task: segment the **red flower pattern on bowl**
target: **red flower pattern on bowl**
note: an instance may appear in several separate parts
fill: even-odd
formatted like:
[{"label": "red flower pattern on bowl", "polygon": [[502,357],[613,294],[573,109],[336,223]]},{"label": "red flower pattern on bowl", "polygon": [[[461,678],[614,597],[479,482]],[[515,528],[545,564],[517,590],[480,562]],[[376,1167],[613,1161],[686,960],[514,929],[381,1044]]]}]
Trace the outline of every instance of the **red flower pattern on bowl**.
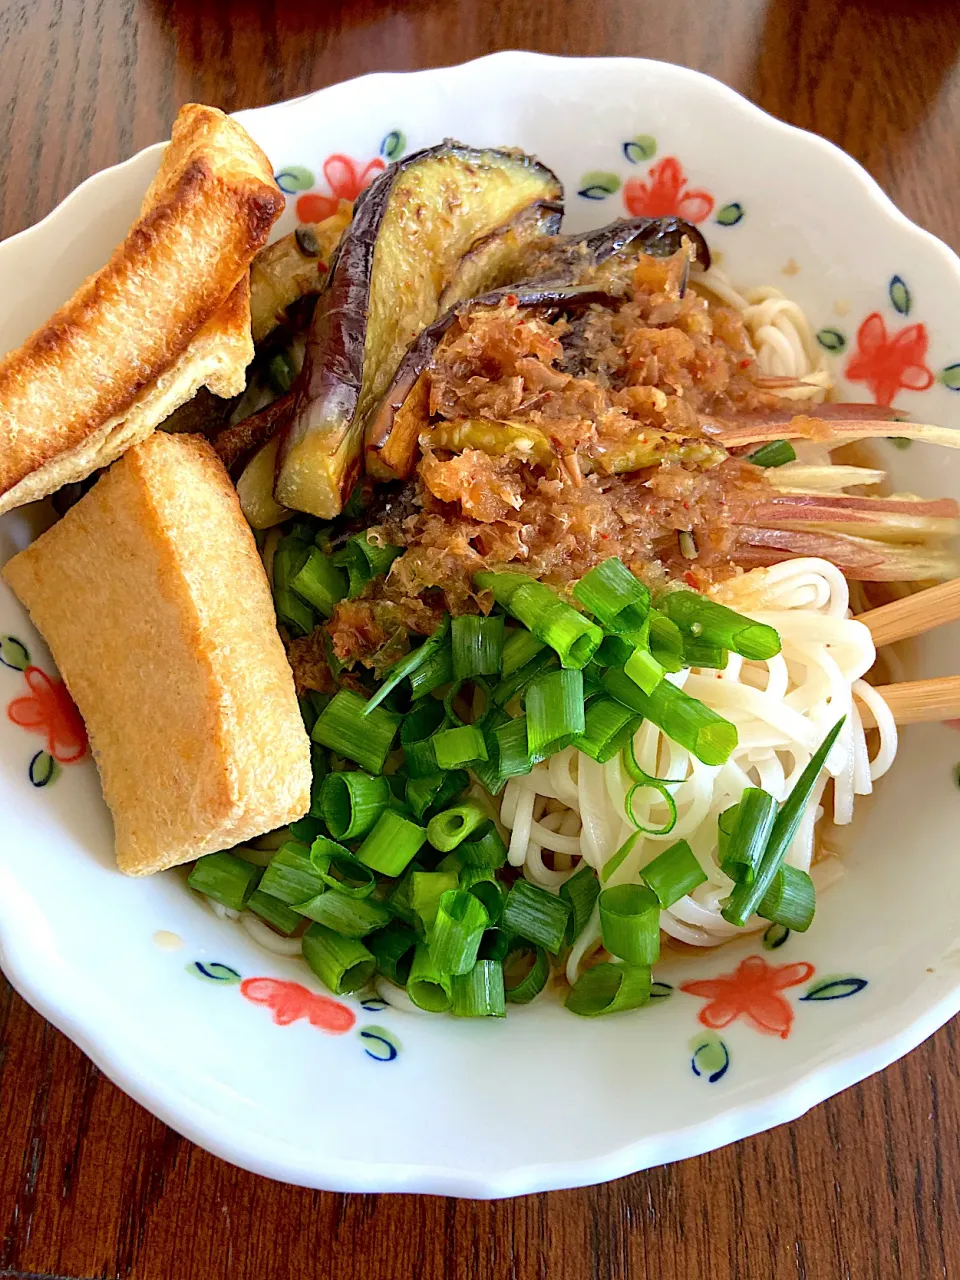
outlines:
[{"label": "red flower pattern on bowl", "polygon": [[246,978],[240,985],[241,995],[251,1002],[266,1005],[273,1012],[273,1021],[279,1025],[288,1025],[305,1018],[315,1027],[330,1034],[344,1034],[354,1026],[356,1017],[352,1010],[338,1001],[311,991],[298,982],[262,977]]},{"label": "red flower pattern on bowl", "polygon": [[361,193],[386,166],[384,161],[378,157],[371,160],[365,165],[343,154],[337,153],[328,156],[323,165],[323,173],[332,194],[328,195],[312,192],[300,196],[297,201],[297,216],[301,222],[319,222],[337,212],[340,199],[354,201]]},{"label": "red flower pattern on bowl", "polygon": [[22,728],[47,736],[47,752],[60,764],[76,763],[86,755],[88,743],[83,721],[63,682],[50,677],[40,668],[30,665],[23,671],[29,693],[11,701],[7,708],[8,719]]},{"label": "red flower pattern on bowl", "polygon": [[857,332],[857,351],[849,358],[844,374],[849,381],[866,383],[877,405],[889,407],[900,390],[922,391],[931,388],[935,377],[926,364],[929,337],[923,323],[908,325],[889,336],[883,317],[875,311],[863,321]]},{"label": "red flower pattern on bowl", "polygon": [[714,207],[714,199],[707,191],[688,188],[682,166],[678,158],[667,156],[649,169],[647,179],[633,178],[627,181],[623,190],[625,208],[633,216],[658,217],[672,215],[683,217],[690,222],[697,223],[707,219]]},{"label": "red flower pattern on bowl", "polygon": [[748,956],[732,973],[715,978],[683,983],[679,988],[686,993],[707,998],[708,1002],[697,1014],[701,1023],[712,1029],[719,1029],[727,1026],[742,1016],[758,1031],[786,1039],[789,1035],[794,1016],[792,1007],[780,992],[807,980],[814,974],[814,965],[805,962],[776,966],[769,965],[761,956]]}]

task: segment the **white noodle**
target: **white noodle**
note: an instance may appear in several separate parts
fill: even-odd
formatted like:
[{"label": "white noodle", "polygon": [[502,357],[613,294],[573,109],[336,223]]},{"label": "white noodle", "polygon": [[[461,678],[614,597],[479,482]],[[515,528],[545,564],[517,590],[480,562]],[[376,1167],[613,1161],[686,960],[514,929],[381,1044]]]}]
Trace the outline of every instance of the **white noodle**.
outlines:
[{"label": "white noodle", "polygon": [[283,956],[296,956],[302,954],[301,938],[286,938],[279,935],[272,930],[253,913],[245,911],[239,915],[239,921],[244,928],[255,941],[265,949],[275,954]]}]

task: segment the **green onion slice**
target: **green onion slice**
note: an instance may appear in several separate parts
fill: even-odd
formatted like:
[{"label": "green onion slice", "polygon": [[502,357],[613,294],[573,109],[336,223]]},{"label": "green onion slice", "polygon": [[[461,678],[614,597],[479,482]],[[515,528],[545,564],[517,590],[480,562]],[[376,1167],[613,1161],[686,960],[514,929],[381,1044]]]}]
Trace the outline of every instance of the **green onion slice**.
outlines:
[{"label": "green onion slice", "polygon": [[446,810],[438,814],[429,821],[427,828],[427,838],[433,847],[443,852],[448,852],[456,848],[469,836],[489,822],[486,811],[475,801],[470,801]]},{"label": "green onion slice", "polygon": [[622,844],[608,860],[601,867],[599,877],[600,884],[605,884],[622,864],[632,851],[641,833],[639,830],[630,834]]},{"label": "green onion slice", "polygon": [[386,809],[381,814],[375,825],[357,851],[357,858],[367,866],[387,876],[395,877],[400,875],[426,841],[427,836],[426,829],[414,823],[393,809]]},{"label": "green onion slice", "polygon": [[683,657],[683,636],[676,624],[657,609],[651,609],[649,617],[649,628],[648,635],[650,652],[664,671],[672,673],[681,670],[684,664]]},{"label": "green onion slice", "polygon": [[304,903],[298,905],[296,909],[303,915],[345,937],[361,938],[385,926],[391,920],[391,912],[386,906],[371,899],[358,899],[333,889],[326,889],[323,893]]},{"label": "green onion slice", "polygon": [[334,994],[344,995],[362,988],[372,979],[376,968],[375,957],[360,940],[345,937],[316,922],[310,926],[303,935],[302,944],[303,956],[310,968]]},{"label": "green onion slice", "polygon": [[594,698],[586,707],[584,732],[574,739],[574,745],[585,754],[599,763],[605,763],[632,742],[634,736],[641,723],[641,717],[621,704],[608,697],[602,695]]},{"label": "green onion slice", "polygon": [[420,941],[416,946],[406,985],[407,994],[415,1005],[426,1012],[441,1013],[449,1011],[451,1007],[451,975],[441,973],[437,967],[426,943]]},{"label": "green onion slice", "polygon": [[381,774],[401,718],[380,707],[366,715],[366,700],[349,690],[341,689],[331,700],[316,721],[311,737],[314,741],[357,763],[370,774]]},{"label": "green onion slice", "polygon": [[435,630],[420,646],[410,652],[390,668],[384,682],[366,705],[363,715],[368,716],[402,681],[427,663],[442,649],[450,630],[450,615],[446,615]]},{"label": "green onion slice", "polygon": [[563,601],[547,586],[520,574],[478,573],[473,580],[479,589],[491,591],[495,600],[542,641],[556,651],[564,667],[581,668],[592,658],[603,638],[603,631]]},{"label": "green onion slice", "polygon": [[581,1016],[599,1016],[637,1008],[649,1002],[652,982],[651,969],[647,966],[641,966],[601,963],[587,970],[580,975],[566,999],[566,1008]]},{"label": "green onion slice", "polygon": [[416,702],[434,690],[452,681],[453,676],[452,653],[449,644],[446,643],[410,671],[409,676],[412,701]]},{"label": "green onion slice", "polygon": [[394,920],[366,938],[365,945],[376,959],[379,972],[400,987],[405,987],[410,973],[414,951],[418,941],[416,933],[406,924],[398,920]]},{"label": "green onion slice", "polygon": [[292,589],[325,617],[330,617],[335,606],[347,594],[347,581],[342,573],[323,552],[314,546],[310,548],[302,565],[292,577],[289,584]]},{"label": "green onion slice", "polygon": [[483,933],[491,921],[482,902],[472,893],[459,889],[451,889],[443,893],[439,900],[436,917],[430,935],[430,953],[439,972],[450,974],[463,974],[469,972],[476,960]]},{"label": "green onion slice", "polygon": [[465,866],[496,870],[504,865],[507,859],[507,849],[495,826],[491,820],[486,825],[473,832],[473,839],[465,841],[460,845],[458,850],[461,860]]},{"label": "green onion slice", "polygon": [[498,923],[502,912],[505,890],[497,879],[493,870],[488,868],[471,866],[463,866],[459,873],[459,888],[473,894],[485,907],[491,926]]},{"label": "green onion slice", "polygon": [[562,669],[542,674],[535,678],[527,688],[525,701],[527,721],[528,747],[530,755],[545,758],[562,750],[585,731],[585,715],[582,672],[574,669]]},{"label": "green onion slice", "polygon": [[522,879],[518,879],[511,887],[506,898],[501,918],[501,927],[507,931],[543,947],[552,954],[557,954],[562,947],[572,909],[568,901]]},{"label": "green onion slice", "polygon": [[752,885],[737,883],[721,913],[727,921],[741,928],[757,910],[771,886],[800,824],[806,807],[831,749],[845,721],[845,717],[841,717],[828,733],[788,796],[779,809]]},{"label": "green onion slice", "polygon": [[303,922],[303,918],[300,913],[273,896],[257,889],[251,895],[247,902],[247,909],[253,912],[278,932],[286,936],[292,935]]},{"label": "green onion slice", "polygon": [[731,609],[693,591],[682,589],[665,594],[659,603],[660,610],[677,625],[685,636],[691,636],[705,644],[733,651],[750,660],[767,660],[781,651],[780,637],[773,627],[757,622]]},{"label": "green onion slice", "polygon": [[478,960],[469,973],[452,977],[451,981],[452,1001],[452,1011],[455,1016],[466,1017],[493,1016],[500,1017],[506,1014],[502,964],[493,960]]},{"label": "green onion slice", "polygon": [[[773,797],[759,788],[749,787],[744,790],[736,809],[735,820],[729,835],[725,838],[721,864],[722,869],[739,884],[748,885],[753,883],[768,843],[777,814],[777,804]],[[724,811],[721,820],[730,811]]]},{"label": "green onion slice", "polygon": [[503,646],[501,670],[504,679],[524,667],[546,647],[545,643],[524,627],[520,626],[514,628],[506,635]]},{"label": "green onion slice", "polygon": [[413,873],[411,899],[413,911],[420,920],[428,935],[433,928],[443,894],[458,887],[459,877],[457,870],[448,871],[418,871]]},{"label": "green onion slice", "polygon": [[663,910],[671,906],[707,880],[707,876],[686,840],[680,840],[658,855],[639,872],[643,881],[656,896]]},{"label": "green onion slice", "polygon": [[311,860],[325,886],[334,889],[348,897],[361,898],[369,897],[375,889],[376,881],[372,870],[361,862],[347,849],[324,837],[317,837],[311,848]]},{"label": "green onion slice", "polygon": [[660,949],[659,921],[661,906],[656,894],[648,888],[635,884],[622,884],[601,890],[598,901],[603,944],[607,951],[630,964],[639,965],[652,965],[659,959]]},{"label": "green onion slice", "polygon": [[495,675],[501,671],[504,643],[504,620],[502,616],[463,615],[452,619],[451,642],[454,679],[459,680],[471,679],[476,676]]},{"label": "green onion slice", "polygon": [[277,850],[263,875],[259,888],[264,893],[269,894],[289,906],[294,906],[325,891],[326,885],[322,875],[312,861],[310,848],[296,841],[287,841]]},{"label": "green onion slice", "polygon": [[[622,761],[625,770],[633,781],[624,803],[626,818],[641,832],[656,836],[669,834],[677,823],[677,811],[675,797],[668,787],[678,785],[681,780],[661,779],[647,774],[639,765],[636,758],[634,742],[632,738],[623,752]],[[646,828],[635,817],[634,806],[636,794],[645,789],[651,789],[659,793],[667,807],[669,816],[665,824],[660,828]]]},{"label": "green onion slice", "polygon": [[770,886],[757,909],[757,915],[796,932],[806,932],[815,914],[815,889],[812,879],[806,872],[787,864],[781,864]]},{"label": "green onion slice", "polygon": [[503,967],[506,1002],[517,1004],[528,1004],[544,989],[549,978],[550,966],[546,951],[541,947],[519,942],[509,951]]},{"label": "green onion slice", "polygon": [[743,460],[757,466],[767,468],[778,467],[796,460],[796,453],[794,447],[788,440],[780,440],[770,441],[762,445],[752,453],[745,456]]},{"label": "green onion slice", "polygon": [[243,909],[258,886],[264,873],[262,868],[227,852],[218,852],[201,857],[196,862],[188,878],[188,883],[190,887],[227,907],[238,911]]},{"label": "green onion slice", "polygon": [[600,890],[600,885],[597,875],[590,865],[583,863],[573,875],[560,886],[559,896],[570,905],[571,911],[564,941],[566,945],[571,945],[579,936],[589,919]]},{"label": "green onion slice", "polygon": [[466,771],[457,769],[415,778],[408,778],[405,787],[405,799],[412,812],[419,820],[428,819],[469,786],[469,777]]},{"label": "green onion slice", "polygon": [[616,632],[631,632],[641,627],[646,620],[650,606],[650,592],[617,557],[610,557],[591,570],[573,587],[573,595],[603,624]]},{"label": "green onion slice", "polygon": [[482,730],[475,725],[462,725],[454,728],[436,730],[430,741],[433,745],[437,768],[442,770],[488,760],[488,752]]},{"label": "green onion slice", "polygon": [[625,675],[637,685],[645,695],[651,695],[663,679],[665,667],[646,647],[638,646],[633,652],[623,667]]},{"label": "green onion slice", "polygon": [[604,675],[602,683],[606,692],[612,697],[656,724],[667,736],[691,752],[706,765],[724,764],[736,746],[738,738],[736,727],[702,703],[686,694],[668,680],[662,680],[648,697],[621,671],[611,670]]},{"label": "green onion slice", "polygon": [[389,802],[391,788],[383,775],[375,777],[362,771],[329,773],[324,780],[321,789],[321,805],[324,822],[336,840],[353,840],[365,835],[374,825]]}]

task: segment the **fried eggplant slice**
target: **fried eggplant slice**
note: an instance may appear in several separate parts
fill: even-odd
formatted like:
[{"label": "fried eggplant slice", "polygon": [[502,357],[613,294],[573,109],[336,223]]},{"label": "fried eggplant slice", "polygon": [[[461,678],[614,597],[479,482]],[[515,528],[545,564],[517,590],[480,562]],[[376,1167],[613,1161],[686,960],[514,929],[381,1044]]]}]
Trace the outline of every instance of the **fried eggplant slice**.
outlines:
[{"label": "fried eggplant slice", "polygon": [[250,273],[252,334],[255,343],[259,343],[287,318],[288,309],[301,298],[311,294],[319,294],[324,286],[331,258],[351,217],[352,204],[341,199],[337,212],[319,223],[305,224],[260,251],[253,260]]},{"label": "fried eggplant slice", "polygon": [[[391,165],[360,197],[313,316],[303,371],[298,381],[296,410],[281,439],[275,494],[279,503],[329,519],[338,513],[360,470],[366,420],[382,399],[406,351],[424,329],[437,318],[440,296],[453,277],[462,258],[480,238],[510,222],[525,208],[562,199],[562,187],[555,175],[537,160],[518,151],[473,149],[450,140]],[[386,468],[373,472],[387,477]]]},{"label": "fried eggplant slice", "polygon": [[504,226],[475,242],[461,260],[439,298],[439,315],[459,303],[524,279],[530,274],[531,251],[537,249],[545,237],[554,237],[558,233],[563,215],[563,205],[556,202],[544,202],[525,209]]}]

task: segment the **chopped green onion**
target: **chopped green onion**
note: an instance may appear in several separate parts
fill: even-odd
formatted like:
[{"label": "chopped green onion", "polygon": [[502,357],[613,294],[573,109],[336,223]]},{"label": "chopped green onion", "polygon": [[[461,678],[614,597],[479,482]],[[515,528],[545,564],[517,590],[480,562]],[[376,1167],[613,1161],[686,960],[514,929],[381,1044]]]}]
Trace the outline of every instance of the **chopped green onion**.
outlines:
[{"label": "chopped green onion", "polygon": [[500,604],[538,638],[555,650],[565,667],[582,668],[593,656],[604,637],[601,629],[559,599],[550,587],[519,574],[478,573],[473,580],[481,590],[489,590]]},{"label": "chopped green onion", "polygon": [[647,618],[650,606],[650,592],[617,557],[611,557],[590,570],[573,588],[573,595],[604,625],[617,632],[631,632],[641,627]]},{"label": "chopped green onion", "polygon": [[453,871],[459,878],[463,868],[462,860],[460,859],[458,851],[454,850],[445,854],[436,864],[433,869],[440,872]]},{"label": "chopped green onion", "polygon": [[428,638],[417,648],[412,650],[390,668],[383,683],[367,704],[363,712],[364,716],[369,715],[405,678],[410,677],[439,653],[443,647],[450,629],[450,617],[446,614],[440,624]]},{"label": "chopped green onion", "polygon": [[289,824],[289,833],[296,840],[307,845],[312,845],[315,839],[325,831],[325,825],[321,817],[312,817],[308,815],[303,818]]},{"label": "chopped green onion", "polygon": [[637,647],[636,636],[628,639],[620,635],[613,634],[605,636],[591,664],[595,663],[601,667],[621,667],[627,663]]},{"label": "chopped green onion", "polygon": [[544,671],[556,667],[558,661],[555,653],[550,648],[544,648],[522,667],[514,671],[511,675],[504,677],[494,689],[491,696],[493,704],[500,707],[505,706],[515,697],[521,694],[535,677]]},{"label": "chopped green onion", "polygon": [[252,893],[247,903],[247,908],[258,916],[278,932],[289,937],[304,920],[300,913],[273,896],[258,889]]},{"label": "chopped green onion", "polygon": [[324,884],[351,898],[368,898],[375,890],[376,882],[373,872],[347,849],[324,837],[317,837],[311,848],[311,860]]},{"label": "chopped green onion", "polygon": [[632,851],[642,831],[638,830],[630,834],[616,851],[601,867],[599,877],[600,884],[605,884],[619,868]]},{"label": "chopped green onion", "polygon": [[[721,868],[740,885],[752,885],[764,855],[777,814],[777,804],[774,798],[762,789],[749,787],[743,791],[740,801],[736,807],[735,822],[724,844],[721,860]],[[721,820],[728,811],[723,812]]]},{"label": "chopped green onion", "polygon": [[502,616],[462,615],[452,620],[451,642],[454,678],[459,681],[478,676],[498,674],[501,670],[504,641],[504,621]]},{"label": "chopped green onion", "polygon": [[737,872],[737,868],[729,867],[727,863],[727,851],[730,839],[736,827],[739,808],[739,804],[734,804],[721,812],[718,818],[718,862],[721,868],[733,879],[743,878]]},{"label": "chopped green onion", "polygon": [[762,445],[752,453],[745,456],[743,460],[757,466],[767,468],[778,467],[796,460],[796,453],[794,447],[788,440],[780,440],[770,441]]},{"label": "chopped green onion", "polygon": [[438,814],[429,821],[427,828],[427,838],[433,847],[443,852],[448,852],[458,846],[468,837],[489,821],[486,811],[475,801],[469,801],[461,805],[446,810]]},{"label": "chopped green onion", "polygon": [[659,608],[682,632],[703,642],[733,651],[750,660],[767,660],[781,652],[780,638],[774,627],[753,620],[696,592],[682,589],[668,593],[660,600]]},{"label": "chopped green onion", "polygon": [[505,864],[507,856],[506,847],[492,821],[474,833],[474,839],[461,844],[458,850],[462,863],[466,866],[496,870]]},{"label": "chopped green onion", "polygon": [[445,723],[446,717],[442,704],[431,698],[418,703],[401,721],[400,742],[404,750],[409,776],[413,778],[426,776],[438,772],[435,750],[432,740],[433,733]]},{"label": "chopped green onion", "polygon": [[679,628],[672,620],[656,609],[651,609],[649,617],[649,649],[652,655],[665,671],[671,673],[679,671],[683,668],[683,638]]},{"label": "chopped green onion", "polygon": [[601,963],[583,972],[578,978],[565,1001],[566,1008],[581,1016],[598,1016],[638,1008],[649,1002],[652,982],[650,967],[607,963]]},{"label": "chopped green onion", "polygon": [[691,752],[706,765],[724,764],[736,746],[738,739],[736,727],[699,701],[691,697],[667,680],[662,680],[651,695],[645,695],[622,671],[612,670],[605,673],[602,684],[609,695],[656,724],[664,734]]},{"label": "chopped green onion", "polygon": [[729,657],[728,651],[720,646],[710,643],[698,637],[686,636],[684,640],[684,665],[691,668],[710,669],[722,670],[726,668]]},{"label": "chopped green onion", "polygon": [[412,891],[411,900],[413,910],[422,923],[427,934],[433,929],[442,895],[448,891],[457,889],[459,878],[457,871],[446,871],[416,871],[412,877]]},{"label": "chopped green onion", "polygon": [[235,911],[242,911],[265,870],[233,854],[208,854],[203,858],[198,858],[187,880],[190,887]]},{"label": "chopped green onion", "polygon": [[314,741],[357,763],[369,773],[375,775],[381,773],[401,718],[379,707],[367,716],[365,700],[350,690],[341,689],[331,700],[318,718],[311,735]]},{"label": "chopped green onion", "polygon": [[449,974],[463,974],[469,972],[476,960],[482,936],[490,921],[486,908],[477,896],[461,889],[452,889],[444,892],[439,900],[437,913],[430,935],[430,952],[438,971]]},{"label": "chopped green onion", "polygon": [[505,1000],[502,964],[493,960],[478,960],[469,973],[451,978],[452,1011],[455,1016],[467,1017],[490,1016],[505,1017]]},{"label": "chopped green onion", "polygon": [[421,820],[434,816],[435,812],[443,807],[469,785],[469,777],[465,770],[450,770],[443,773],[437,773],[416,778],[407,778],[405,795],[406,802],[416,817]]},{"label": "chopped green onion", "polygon": [[781,864],[770,886],[757,909],[757,915],[796,932],[806,932],[815,914],[815,889],[812,879],[806,872],[787,864]]},{"label": "chopped green onion", "polygon": [[845,721],[845,716],[839,719],[826,736],[784,802],[780,806],[758,869],[752,884],[737,884],[721,913],[727,921],[741,927],[757,910],[774,881],[777,872],[801,822],[805,809],[829,754]]},{"label": "chopped green onion", "polygon": [[562,750],[585,731],[585,716],[582,672],[574,669],[563,669],[542,674],[532,681],[527,690],[525,703],[527,719],[528,749],[531,756],[539,756],[543,759]]},{"label": "chopped green onion", "polygon": [[425,870],[417,860],[411,862],[385,902],[389,910],[400,920],[414,928],[420,928],[422,923],[413,906],[413,891],[414,883],[413,878],[416,873]]},{"label": "chopped green onion", "polygon": [[449,975],[440,972],[435,963],[426,943],[417,943],[406,986],[407,994],[415,1005],[426,1012],[439,1013],[447,1012],[451,1007],[451,979]]},{"label": "chopped green onion", "polygon": [[504,888],[497,879],[493,870],[486,867],[464,866],[459,873],[459,888],[473,894],[485,906],[491,926],[499,921],[502,911],[504,896]]},{"label": "chopped green onion", "polygon": [[387,806],[390,796],[390,786],[383,776],[374,777],[362,771],[328,773],[321,788],[321,803],[324,820],[328,829],[337,840],[352,840],[365,835],[375,824],[379,816]]},{"label": "chopped green onion", "polygon": [[418,941],[416,933],[405,924],[398,920],[393,920],[384,927],[368,936],[365,945],[376,959],[379,972],[399,986],[405,987],[411,970],[414,950]]},{"label": "chopped green onion", "polygon": [[[626,796],[624,807],[627,819],[645,834],[660,836],[670,833],[677,822],[677,808],[675,798],[668,787],[678,785],[681,779],[660,779],[647,774],[637,763],[634,743],[632,738],[623,751],[622,762],[625,770],[632,779],[634,784]],[[635,815],[634,804],[637,792],[650,788],[658,792],[668,809],[668,820],[659,828],[648,828],[639,822]]]},{"label": "chopped green onion", "polygon": [[515,881],[506,897],[501,919],[501,926],[507,931],[543,947],[552,954],[557,954],[562,947],[568,923],[572,913],[571,904],[566,900],[520,878]]},{"label": "chopped green onion", "polygon": [[291,583],[308,558],[310,547],[298,539],[287,536],[280,540],[275,553],[272,566],[273,597],[278,619],[296,636],[307,635],[314,629],[314,612],[304,599],[292,590]]},{"label": "chopped green onion", "polygon": [[504,961],[510,950],[515,944],[515,939],[501,928],[497,927],[486,930],[482,939],[478,958],[482,960],[491,960]]},{"label": "chopped green onion", "polygon": [[599,881],[593,868],[584,862],[574,874],[560,886],[559,896],[569,904],[571,911],[564,941],[566,945],[571,945],[579,936],[589,919],[600,891]]},{"label": "chopped green onion", "polygon": [[360,938],[380,929],[390,921],[391,913],[386,906],[369,898],[359,899],[332,889],[326,889],[323,893],[296,907],[300,913],[345,937]]},{"label": "chopped green onion", "polygon": [[488,760],[488,753],[482,730],[472,725],[463,725],[457,727],[438,730],[431,739],[434,749],[437,767],[441,769],[455,768],[478,761]]},{"label": "chopped green onion", "polygon": [[359,940],[347,938],[320,924],[314,923],[303,934],[302,947],[303,956],[310,968],[335,995],[344,995],[363,988],[373,976],[376,968],[376,960],[369,950]]},{"label": "chopped green onion", "polygon": [[539,639],[529,630],[521,626],[513,629],[505,638],[502,655],[501,673],[504,678],[523,668],[545,648],[545,642]]},{"label": "chopped green onion", "polygon": [[330,617],[336,604],[346,596],[347,583],[341,571],[316,547],[311,547],[303,564],[290,580],[290,587],[325,617]]},{"label": "chopped green onion", "polygon": [[659,919],[661,907],[656,894],[644,886],[626,883],[601,890],[598,900],[603,946],[612,954],[633,965],[652,965],[659,959],[660,947]]},{"label": "chopped green onion", "polygon": [[290,389],[295,376],[295,371],[288,352],[279,351],[269,359],[267,367],[267,376],[277,394],[282,395]]},{"label": "chopped green onion", "polygon": [[384,875],[395,877],[400,875],[428,838],[425,828],[415,824],[393,809],[386,809],[381,814],[376,824],[357,850],[357,857],[362,863]]},{"label": "chopped green onion", "polygon": [[545,987],[549,977],[550,969],[548,956],[543,948],[520,942],[511,949],[504,963],[504,977],[505,997],[508,1003],[521,1004],[530,1003]]},{"label": "chopped green onion", "polygon": [[679,840],[661,853],[640,870],[640,874],[647,887],[655,894],[662,908],[667,909],[708,879],[687,840]]},{"label": "chopped green onion", "polygon": [[435,689],[447,684],[453,680],[452,652],[449,644],[444,643],[441,647],[411,671],[409,676],[412,701],[416,702]]},{"label": "chopped green onion", "polygon": [[375,577],[387,572],[394,559],[402,553],[402,548],[386,544],[382,546],[370,542],[366,531],[361,534],[350,537],[342,549],[332,557],[333,564],[347,568],[349,582],[348,596],[352,599],[361,592],[365,585]]},{"label": "chopped green onion", "polygon": [[298,698],[298,702],[306,731],[309,734],[318,716],[329,700],[329,696],[321,694],[313,690],[307,690]]},{"label": "chopped green onion", "polygon": [[631,742],[641,722],[641,717],[619,703],[605,696],[600,696],[593,699],[586,708],[584,732],[574,739],[574,745],[582,752],[599,763],[605,763]]},{"label": "chopped green onion", "polygon": [[647,648],[638,646],[627,661],[623,669],[625,674],[648,696],[653,693],[662,680],[665,672],[665,667]]},{"label": "chopped green onion", "polygon": [[292,906],[309,899],[324,891],[326,887],[324,880],[312,861],[310,848],[295,841],[287,841],[277,850],[263,875],[259,888],[287,905]]}]

